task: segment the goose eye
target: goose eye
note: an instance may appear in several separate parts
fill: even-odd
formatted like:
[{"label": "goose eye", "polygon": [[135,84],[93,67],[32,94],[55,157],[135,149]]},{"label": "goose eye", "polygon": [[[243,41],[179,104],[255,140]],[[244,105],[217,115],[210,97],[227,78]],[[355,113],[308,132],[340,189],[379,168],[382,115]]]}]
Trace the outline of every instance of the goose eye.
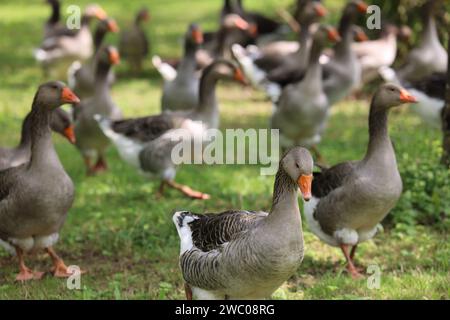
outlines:
[{"label": "goose eye", "polygon": [[299,169],[299,166],[297,162],[295,165],[297,166],[295,167]]}]

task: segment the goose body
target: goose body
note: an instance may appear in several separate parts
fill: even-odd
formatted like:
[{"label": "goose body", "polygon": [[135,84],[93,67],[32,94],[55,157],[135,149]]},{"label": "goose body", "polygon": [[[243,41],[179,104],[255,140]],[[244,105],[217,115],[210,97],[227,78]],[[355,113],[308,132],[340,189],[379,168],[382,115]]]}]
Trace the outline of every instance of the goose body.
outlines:
[{"label": "goose body", "polygon": [[[396,204],[402,192],[402,181],[398,171],[395,153],[387,129],[387,116],[390,108],[404,103],[417,101],[404,89],[391,83],[381,87],[374,96],[371,106],[369,120],[369,145],[364,159],[360,161],[344,162],[314,175],[311,201],[305,205],[305,217],[312,232],[327,244],[341,247],[347,260],[349,272],[355,277],[359,275],[352,262],[354,250],[358,244],[372,238],[377,230],[377,226]],[[348,255],[348,247],[353,247],[353,253]]]},{"label": "goose body", "polygon": [[197,25],[193,24],[190,25],[185,38],[185,55],[180,63],[176,72],[176,77],[172,80],[167,80],[164,82],[163,93],[161,102],[162,110],[188,110],[193,109],[199,104],[199,76],[196,74],[197,64],[195,57],[199,47],[203,41],[203,37],[201,31]]},{"label": "goose body", "polygon": [[55,263],[55,275],[60,276],[67,275],[67,269],[61,259],[56,255],[51,247],[55,244],[58,239],[59,231],[63,225],[74,198],[74,185],[61,164],[53,146],[49,125],[52,111],[64,103],[74,103],[79,102],[78,98],[66,87],[61,82],[49,82],[40,87],[35,97],[30,115],[31,147],[31,156],[29,162],[0,172],[0,234],[1,244],[18,255],[20,266],[20,272],[17,279],[23,281],[41,277],[43,273],[34,273],[24,265],[23,255],[32,250],[46,249]]},{"label": "goose body", "polygon": [[310,147],[315,145],[319,142],[327,120],[329,111],[329,104],[328,99],[323,89],[321,75],[322,71],[319,59],[327,38],[338,40],[339,35],[336,30],[330,27],[321,26],[314,36],[310,57],[310,62],[304,78],[300,82],[291,84],[284,88],[280,97],[276,104],[271,120],[271,127],[280,130],[280,143],[282,147],[289,147],[294,145],[298,145]]},{"label": "goose body", "polygon": [[298,187],[300,186],[304,199],[308,200],[310,196],[311,175],[313,164],[312,157],[306,149],[296,147],[289,151],[280,162],[280,166],[275,181],[272,209],[269,213],[260,211],[228,211],[217,214],[196,214],[185,211],[175,213],[173,219],[180,238],[180,267],[187,286],[186,292],[188,299],[261,299],[270,298],[271,294],[298,269],[302,261],[304,252],[303,236],[298,201]]}]

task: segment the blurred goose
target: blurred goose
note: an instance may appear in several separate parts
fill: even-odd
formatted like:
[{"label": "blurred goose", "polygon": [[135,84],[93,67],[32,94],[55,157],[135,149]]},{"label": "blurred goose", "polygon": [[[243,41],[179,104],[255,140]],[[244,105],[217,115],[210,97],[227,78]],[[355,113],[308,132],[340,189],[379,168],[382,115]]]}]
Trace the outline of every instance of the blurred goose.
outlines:
[{"label": "blurred goose", "polygon": [[[5,148],[0,148],[0,171],[8,168],[22,165],[30,160],[31,150],[31,143],[32,139],[31,132],[31,112],[25,118],[22,125],[22,128],[20,144],[16,147],[11,149]],[[50,128],[54,131],[68,139],[71,143],[75,143],[75,139],[72,122],[69,114],[62,109],[57,109],[52,112],[50,124]]]},{"label": "blurred goose", "polygon": [[273,102],[278,100],[281,90],[281,86],[268,79],[282,74],[286,76],[298,70],[304,71],[307,65],[310,46],[310,37],[311,39],[310,29],[311,25],[316,22],[322,17],[326,15],[326,10],[318,1],[302,1],[299,11],[299,19],[301,28],[298,41],[299,43],[298,51],[287,55],[265,55],[254,47],[250,47],[247,51],[237,44],[232,47],[234,56],[241,66],[246,76],[255,87],[266,92]]},{"label": "blurred goose", "polygon": [[353,260],[356,248],[359,243],[371,239],[377,231],[377,226],[396,204],[402,192],[402,181],[397,166],[395,153],[388,132],[387,120],[390,109],[401,104],[415,102],[415,98],[404,89],[396,85],[386,84],[379,88],[372,99],[369,118],[369,141],[367,151],[363,160],[357,161],[344,162],[324,170],[320,173],[314,173],[314,178],[312,186],[312,200],[304,206],[305,214],[310,230],[323,241],[329,245],[340,247],[347,261],[347,268],[352,277],[356,278],[360,276],[355,266]]},{"label": "blurred goose", "polygon": [[422,25],[423,29],[420,35],[418,46],[409,52],[405,63],[397,72],[398,78],[405,82],[416,81],[435,72],[447,73],[447,52],[440,42],[437,32],[434,15],[437,9],[438,0],[428,0],[424,5],[422,12],[422,17],[423,21]]},{"label": "blurred goose", "polygon": [[[73,30],[65,29],[56,32],[56,34],[46,38],[43,42],[40,48],[35,50],[35,58],[43,67],[46,74],[54,72],[61,73],[66,72],[68,66],[76,60],[84,61],[91,57],[93,53],[93,41],[89,26],[90,22],[94,17],[100,20],[106,18],[106,14],[103,9],[96,5],[90,5],[85,10],[81,20],[81,25],[80,29]],[[57,69],[61,67],[61,71]]]},{"label": "blurred goose", "polygon": [[167,112],[147,117],[117,121],[113,121],[99,114],[96,118],[103,132],[116,146],[122,159],[138,169],[144,176],[162,179],[159,191],[160,196],[166,185],[179,191],[189,197],[196,199],[208,199],[209,195],[193,190],[189,187],[175,182],[176,166],[172,160],[172,149],[179,144],[181,139],[202,139],[206,129],[212,128],[217,129],[219,125],[219,108],[216,97],[215,90],[217,82],[224,77],[231,77],[238,81],[244,81],[239,69],[229,61],[223,60],[217,60],[204,70],[200,81],[199,102],[195,108],[189,111]]},{"label": "blurred goose", "polygon": [[33,271],[24,264],[24,254],[31,251],[44,250],[49,254],[54,264],[53,272],[56,277],[66,277],[71,275],[68,271],[63,261],[55,252],[52,247],[57,241],[68,212],[72,205],[74,197],[74,187],[72,181],[65,171],[54,149],[49,126],[52,111],[66,103],[76,103],[80,100],[63,84],[59,82],[50,82],[40,86],[33,101],[32,110],[29,116],[31,137],[31,156],[29,162],[0,172],[0,244],[13,253],[17,254],[20,272],[15,279],[22,281],[42,278],[43,273]]},{"label": "blurred goose", "polygon": [[164,83],[162,99],[162,110],[185,110],[195,108],[198,104],[199,94],[198,96],[199,84],[199,79],[196,73],[197,64],[195,56],[203,41],[203,36],[199,27],[195,24],[191,24],[189,27],[185,37],[185,43],[184,47],[185,53],[183,58],[178,66],[175,79],[171,81],[165,81]]},{"label": "blurred goose", "polygon": [[[95,87],[95,74],[96,56],[104,41],[105,36],[109,32],[114,33],[118,32],[119,29],[114,19],[108,18],[99,22],[94,35],[94,56],[83,64],[79,63],[78,61],[73,63],[68,72],[69,81],[69,85],[77,95],[82,99],[93,95]],[[108,75],[108,82],[110,86],[113,84],[115,77],[112,71],[112,69]]]},{"label": "blurred goose", "polygon": [[271,128],[280,130],[280,144],[284,149],[289,147],[298,145],[313,148],[320,160],[320,155],[315,147],[319,142],[323,131],[325,127],[329,112],[329,102],[324,90],[322,82],[322,67],[319,61],[324,46],[329,42],[336,42],[340,40],[339,34],[335,28],[328,26],[320,26],[313,37],[313,43],[309,57],[309,61],[305,76],[301,81],[287,85],[283,90],[279,99],[276,104],[276,107],[271,119]]},{"label": "blurred goose", "polygon": [[186,285],[186,299],[269,299],[272,293],[295,273],[302,261],[304,253],[304,245],[300,211],[298,204],[298,190],[299,186],[305,202],[310,200],[313,163],[310,153],[304,148],[297,147],[292,149],[281,159],[275,179],[271,212],[233,210],[215,214],[197,214],[186,211],[176,212],[172,218],[180,238],[180,266]]},{"label": "blurred goose", "polygon": [[[334,48],[334,55],[329,62],[323,66],[323,86],[330,105],[333,105],[345,97],[355,88],[361,83],[361,66],[356,56],[351,47],[354,40],[354,23],[360,15],[366,15],[367,4],[360,0],[352,0],[344,7],[338,30],[343,40],[336,44]],[[271,78],[270,80],[278,83],[282,83],[283,77],[277,79]]]},{"label": "blurred goose", "polygon": [[110,88],[108,81],[108,75],[112,66],[118,64],[120,60],[117,50],[109,45],[99,50],[96,61],[97,65],[95,68],[95,88],[93,96],[83,99],[78,107],[74,109],[74,119],[75,125],[76,145],[80,151],[84,159],[88,176],[107,169],[107,165],[105,157],[106,150],[110,143],[109,139],[105,136],[93,116],[98,114],[116,120],[122,119],[122,113],[111,97]]},{"label": "blurred goose", "polygon": [[148,11],[146,8],[142,8],[136,15],[134,23],[131,28],[127,29],[123,31],[120,37],[119,48],[120,55],[127,60],[131,70],[134,73],[140,73],[142,70],[142,65],[144,58],[148,55],[150,48],[150,44],[144,28],[142,24],[150,20],[150,16]]},{"label": "blurred goose", "polygon": [[397,52],[397,37],[399,33],[399,29],[395,26],[390,24],[386,24],[382,28],[381,34],[379,39],[352,44],[352,50],[356,55],[360,63],[362,71],[362,79],[363,83],[366,83],[378,76],[378,70],[383,67],[388,67],[394,63]]}]

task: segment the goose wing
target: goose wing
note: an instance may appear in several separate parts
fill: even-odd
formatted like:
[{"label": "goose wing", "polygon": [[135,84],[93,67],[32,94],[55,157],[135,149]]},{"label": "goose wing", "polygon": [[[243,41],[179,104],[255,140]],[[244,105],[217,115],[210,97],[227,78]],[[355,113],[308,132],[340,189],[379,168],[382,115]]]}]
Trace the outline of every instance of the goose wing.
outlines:
[{"label": "goose wing", "polygon": [[329,193],[338,188],[344,183],[345,179],[353,173],[356,167],[357,162],[345,162],[319,172],[314,172],[314,179],[312,185],[312,193],[314,197],[318,198],[322,198],[328,195]]},{"label": "goose wing", "polygon": [[112,130],[116,133],[121,134],[133,140],[137,140],[141,142],[147,142],[152,141],[159,137],[170,130],[177,127],[176,123],[176,118],[164,112],[163,114],[147,117],[129,119],[121,120],[113,122],[111,126]]}]

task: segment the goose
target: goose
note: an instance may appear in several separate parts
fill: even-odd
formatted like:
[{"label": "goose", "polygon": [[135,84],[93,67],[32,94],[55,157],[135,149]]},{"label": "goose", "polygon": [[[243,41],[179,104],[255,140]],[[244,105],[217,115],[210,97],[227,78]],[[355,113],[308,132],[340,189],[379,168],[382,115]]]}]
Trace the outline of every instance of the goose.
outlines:
[{"label": "goose", "polygon": [[15,280],[24,281],[41,278],[44,273],[31,270],[24,263],[24,253],[40,250],[45,250],[51,258],[54,264],[53,273],[55,277],[67,277],[71,275],[63,261],[56,253],[53,248],[58,239],[60,230],[64,223],[74,198],[74,187],[72,181],[65,171],[54,149],[49,126],[52,111],[66,103],[76,103],[80,101],[70,89],[60,82],[52,81],[40,86],[35,96],[29,118],[31,135],[31,155],[29,161],[19,166],[0,171],[0,244],[18,257],[20,271]]},{"label": "goose", "polygon": [[354,264],[354,255],[358,244],[371,239],[376,234],[377,226],[396,204],[402,192],[402,181],[397,166],[395,153],[388,132],[387,122],[390,109],[402,104],[416,102],[416,98],[403,88],[393,84],[385,84],[378,89],[372,99],[369,117],[369,141],[367,151],[363,160],[344,162],[314,174],[314,179],[312,185],[312,200],[304,206],[306,220],[311,231],[321,240],[331,246],[340,247],[347,261],[347,270],[353,278],[361,277]]},{"label": "goose", "polygon": [[196,72],[197,63],[195,57],[196,53],[203,42],[203,35],[197,24],[191,24],[189,27],[185,37],[185,53],[183,58],[178,66],[175,79],[171,81],[165,81],[163,89],[163,93],[161,102],[162,110],[187,110],[195,108],[198,104],[199,79]]},{"label": "goose", "polygon": [[93,53],[93,39],[89,27],[90,21],[94,18],[101,20],[107,17],[106,13],[102,8],[97,5],[89,5],[85,10],[81,20],[81,28],[72,30],[64,28],[58,31],[53,35],[44,39],[40,47],[34,51],[34,55],[37,62],[41,64],[46,74],[58,73],[64,71],[64,74],[68,67],[76,60],[84,61],[91,57]]},{"label": "goose", "polygon": [[[95,83],[95,72],[96,56],[104,41],[107,32],[116,33],[120,30],[115,20],[111,18],[109,18],[99,21],[99,22],[94,35],[94,56],[83,64],[77,61],[73,63],[68,72],[68,81],[69,85],[75,93],[81,99],[94,95]],[[112,71],[108,75],[108,82],[110,86],[114,83],[115,77]]]},{"label": "goose", "polygon": [[[0,171],[12,167],[19,166],[29,161],[31,153],[31,143],[32,139],[31,134],[31,112],[25,118],[22,125],[22,128],[20,144],[16,147],[11,149],[7,148],[0,148]],[[56,132],[65,137],[69,142],[73,144],[75,143],[75,139],[72,122],[69,114],[62,109],[57,109],[52,112],[50,124],[51,129]]]},{"label": "goose", "polygon": [[110,143],[108,138],[103,134],[93,116],[99,114],[115,120],[122,119],[122,113],[111,97],[110,88],[108,81],[108,75],[112,66],[120,63],[120,57],[116,49],[111,46],[107,46],[100,49],[96,60],[97,64],[95,71],[95,88],[93,96],[83,99],[78,107],[74,109],[74,118],[76,142],[77,147],[83,156],[88,175],[93,175],[107,169],[107,165],[105,157],[105,152]]},{"label": "goose", "polygon": [[113,143],[117,148],[122,159],[130,164],[146,177],[151,178],[161,179],[161,184],[158,192],[158,196],[162,195],[166,186],[176,189],[188,197],[195,199],[208,199],[209,195],[193,190],[189,187],[175,182],[176,166],[172,160],[172,149],[180,143],[180,134],[184,135],[184,138],[197,139],[202,139],[207,129],[217,129],[219,125],[219,108],[216,97],[215,88],[218,81],[223,78],[232,78],[237,81],[244,82],[243,76],[239,69],[232,63],[226,60],[218,59],[204,70],[200,81],[199,102],[197,106],[191,110],[173,112],[167,111],[160,114],[141,118],[112,121],[106,117],[97,114],[96,118],[103,132]]},{"label": "goose", "polygon": [[327,13],[325,9],[320,2],[307,0],[302,2],[299,11],[299,18],[301,29],[299,35],[299,47],[297,51],[288,55],[264,55],[252,46],[247,51],[238,44],[233,44],[232,49],[233,55],[239,63],[246,76],[254,87],[260,90],[266,91],[269,97],[274,101],[278,99],[281,92],[281,87],[277,84],[269,80],[269,77],[275,77],[279,75],[286,75],[296,70],[305,70],[307,65],[311,34],[310,29],[311,25],[316,22]]},{"label": "goose", "polygon": [[417,98],[418,102],[410,106],[411,111],[420,117],[425,124],[434,129],[441,129],[442,125],[441,116],[442,111],[445,105],[445,94],[447,82],[447,73],[433,73],[430,75],[417,80],[406,82],[400,80],[395,72],[392,68],[387,67],[378,69],[382,78],[387,82],[395,83],[401,85],[407,89],[411,94]]},{"label": "goose", "polygon": [[321,25],[313,37],[313,42],[309,57],[309,61],[305,76],[301,81],[287,85],[283,90],[271,118],[271,128],[275,129],[279,129],[280,139],[280,146],[284,149],[297,145],[312,148],[321,162],[321,157],[315,146],[320,141],[322,133],[325,127],[329,112],[329,102],[323,88],[322,79],[322,67],[319,61],[324,46],[329,42],[335,42],[340,41],[340,37],[336,29],[330,26]]},{"label": "goose", "polygon": [[231,210],[215,214],[197,214],[186,211],[175,212],[173,219],[180,238],[180,266],[185,283],[186,295],[187,299],[267,299],[285,281],[296,272],[302,261],[304,253],[304,248],[301,218],[298,203],[298,188],[300,188],[304,201],[308,201],[311,196],[311,188],[313,161],[308,150],[300,147],[295,147],[285,154],[280,161],[275,179],[271,212],[255,211]]},{"label": "goose", "polygon": [[372,80],[378,76],[378,70],[383,67],[389,67],[394,63],[397,53],[397,38],[400,34],[400,30],[395,25],[389,24],[384,24],[381,31],[380,38],[375,40],[352,43],[352,50],[356,55],[361,66],[362,76],[362,82],[366,83]]},{"label": "goose", "polygon": [[398,78],[406,82],[419,80],[424,77],[436,72],[442,73],[447,72],[447,52],[440,42],[438,37],[434,15],[438,1],[436,0],[428,0],[424,5],[422,12],[423,21],[422,25],[423,27],[418,46],[410,51],[403,66],[397,71]]},{"label": "goose", "polygon": [[148,10],[143,7],[136,15],[134,23],[131,28],[124,30],[120,36],[119,47],[119,52],[122,57],[127,60],[131,70],[134,73],[140,73],[142,70],[142,65],[144,58],[148,55],[150,48],[150,43],[142,24],[143,23],[149,21],[150,17]]}]

